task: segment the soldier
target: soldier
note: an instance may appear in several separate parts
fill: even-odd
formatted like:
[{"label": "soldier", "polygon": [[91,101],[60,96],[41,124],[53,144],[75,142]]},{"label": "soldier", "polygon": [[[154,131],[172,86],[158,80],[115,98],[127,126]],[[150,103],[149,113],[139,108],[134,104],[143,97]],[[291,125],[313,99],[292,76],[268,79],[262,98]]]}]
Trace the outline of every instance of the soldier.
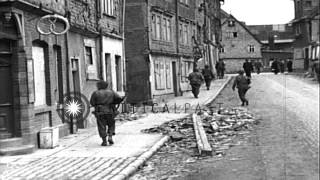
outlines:
[{"label": "soldier", "polygon": [[272,62],[271,67],[271,68],[274,73],[274,74],[278,74],[279,72],[280,67],[279,69],[279,63],[277,59],[276,59]]},{"label": "soldier", "polygon": [[284,73],[285,69],[285,61],[283,60],[282,59],[279,63],[280,68],[280,72],[283,73]]},{"label": "soldier", "polygon": [[215,77],[211,70],[210,70],[208,65],[205,65],[205,69],[202,70],[202,74],[204,78],[206,85],[208,91],[210,88],[211,82]]},{"label": "soldier", "polygon": [[217,74],[219,79],[223,79],[224,75],[225,68],[225,64],[223,60],[221,58],[216,64],[215,69],[216,67]]},{"label": "soldier", "polygon": [[243,65],[243,68],[245,72],[247,77],[251,78],[251,72],[253,71],[253,67],[252,63],[247,60],[249,59],[246,59]]},{"label": "soldier", "polygon": [[245,96],[246,96],[246,93],[250,87],[249,85],[250,83],[250,78],[247,77],[243,75],[245,71],[241,70],[238,72],[239,74],[235,79],[232,88],[234,92],[236,86],[238,89],[238,91],[239,97],[242,102],[242,106],[247,105],[249,105],[249,103]]},{"label": "soldier", "polygon": [[199,73],[198,69],[194,69],[194,72],[190,73],[188,77],[188,79],[190,82],[190,84],[192,88],[192,92],[195,98],[198,98],[198,93],[199,95],[201,85],[204,80],[204,78],[200,72]]},{"label": "soldier", "polygon": [[262,64],[260,60],[257,60],[257,62],[255,62],[255,66],[257,73],[257,74],[261,74],[260,73],[262,67]]},{"label": "soldier", "polygon": [[293,63],[291,59],[288,59],[287,66],[288,72],[292,72],[292,69]]},{"label": "soldier", "polygon": [[[90,104],[95,107],[95,111],[94,113],[96,117],[99,135],[102,139],[102,143],[101,146],[107,146],[107,142],[106,140],[108,135],[108,141],[110,145],[114,144],[114,142],[112,138],[115,134],[115,116],[116,110],[115,106],[121,103],[121,101],[125,98],[121,98],[117,93],[112,90],[108,89],[108,83],[104,81],[98,81],[97,86],[98,90],[94,92],[93,93],[90,100]],[[108,129],[106,133],[106,125]]]}]

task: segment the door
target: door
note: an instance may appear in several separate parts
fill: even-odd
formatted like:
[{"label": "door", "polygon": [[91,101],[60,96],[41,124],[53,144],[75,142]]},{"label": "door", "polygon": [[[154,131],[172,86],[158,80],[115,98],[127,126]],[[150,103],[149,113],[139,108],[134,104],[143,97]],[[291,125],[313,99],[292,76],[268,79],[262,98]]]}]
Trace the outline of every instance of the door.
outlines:
[{"label": "door", "polygon": [[9,53],[7,54],[0,52],[0,105],[0,139],[3,138],[8,138],[12,136],[13,128],[14,127],[13,120],[13,94],[12,81],[11,60],[11,56]]},{"label": "door", "polygon": [[176,62],[172,62],[172,71],[173,85],[175,96],[178,96],[178,93],[177,80]]},{"label": "door", "polygon": [[305,52],[304,55],[305,53],[304,64],[304,69],[307,70],[308,70],[309,66],[309,48],[305,48]]}]

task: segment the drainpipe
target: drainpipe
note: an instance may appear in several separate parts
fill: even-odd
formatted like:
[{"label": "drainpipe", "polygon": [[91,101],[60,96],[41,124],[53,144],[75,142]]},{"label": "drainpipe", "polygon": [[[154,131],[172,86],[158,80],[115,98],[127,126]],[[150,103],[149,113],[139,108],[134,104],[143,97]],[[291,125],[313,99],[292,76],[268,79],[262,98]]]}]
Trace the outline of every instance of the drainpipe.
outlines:
[{"label": "drainpipe", "polygon": [[[69,48],[68,44],[69,40],[69,32],[67,31],[65,35],[66,57],[66,73],[67,89],[67,94],[70,94],[70,61]],[[65,0],[65,7],[67,18],[70,24],[70,20],[69,7],[68,0]],[[71,118],[70,129],[70,133],[72,134],[74,133],[73,128],[73,121]]]},{"label": "drainpipe", "polygon": [[175,68],[178,70],[177,83],[178,87],[177,88],[178,90],[177,95],[180,96],[184,93],[182,92],[180,83],[181,77],[180,78],[181,74],[181,62],[182,64],[181,56],[178,54],[180,53],[179,48],[179,0],[174,1],[176,2],[176,51],[179,59],[177,63],[175,64],[178,65],[178,68]]},{"label": "drainpipe", "polygon": [[126,0],[123,0],[122,15],[122,49],[123,53],[122,57],[123,67],[123,91],[125,92],[125,96],[127,96],[127,85],[126,80],[127,82],[126,75],[126,64],[125,47],[125,13],[126,7],[125,9],[126,4]]}]

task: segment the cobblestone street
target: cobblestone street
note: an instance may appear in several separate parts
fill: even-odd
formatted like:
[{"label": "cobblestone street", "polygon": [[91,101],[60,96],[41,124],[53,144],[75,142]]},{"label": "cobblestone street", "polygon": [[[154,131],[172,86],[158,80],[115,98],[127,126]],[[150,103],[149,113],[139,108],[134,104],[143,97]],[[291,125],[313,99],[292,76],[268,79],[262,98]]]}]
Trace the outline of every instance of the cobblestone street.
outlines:
[{"label": "cobblestone street", "polygon": [[[253,75],[252,87],[247,94],[250,104],[247,109],[254,113],[260,123],[250,133],[243,137],[238,138],[238,145],[232,147],[227,151],[226,156],[201,159],[191,162],[185,161],[193,156],[189,154],[181,153],[171,155],[163,154],[157,154],[155,159],[150,161],[154,166],[152,170],[148,166],[140,171],[133,179],[159,179],[161,177],[172,177],[172,179],[186,180],[229,180],[233,179],[242,180],[252,180],[259,179],[268,180],[272,179],[279,180],[317,180],[319,177],[319,150],[318,146],[319,122],[319,85],[310,80],[287,75],[279,75],[268,74],[264,75]],[[230,83],[213,103],[224,102],[223,107],[235,107],[240,105],[237,92],[233,92]],[[158,159],[166,158],[165,165],[157,165]],[[170,164],[180,164],[184,167],[174,166],[170,166]]]}]

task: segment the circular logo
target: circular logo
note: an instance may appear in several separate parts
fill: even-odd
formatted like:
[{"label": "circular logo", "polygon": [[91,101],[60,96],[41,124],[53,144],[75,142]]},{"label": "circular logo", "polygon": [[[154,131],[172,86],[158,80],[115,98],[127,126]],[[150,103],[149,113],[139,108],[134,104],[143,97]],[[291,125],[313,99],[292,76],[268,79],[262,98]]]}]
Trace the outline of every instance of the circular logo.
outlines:
[{"label": "circular logo", "polygon": [[64,111],[63,110],[63,115],[65,118],[65,120],[70,122],[72,119],[73,123],[75,121],[81,121],[85,120],[88,116],[90,112],[90,105],[89,100],[86,98],[87,97],[79,92],[72,92],[64,95],[63,103],[63,107]]},{"label": "circular logo", "polygon": [[[53,34],[56,35],[60,35],[64,34],[70,29],[70,25],[68,19],[62,16],[54,14],[55,15],[47,15],[42,17],[37,21],[36,28],[39,33],[45,35]],[[57,22],[61,22],[64,24],[64,28],[61,28],[56,26]]]}]

